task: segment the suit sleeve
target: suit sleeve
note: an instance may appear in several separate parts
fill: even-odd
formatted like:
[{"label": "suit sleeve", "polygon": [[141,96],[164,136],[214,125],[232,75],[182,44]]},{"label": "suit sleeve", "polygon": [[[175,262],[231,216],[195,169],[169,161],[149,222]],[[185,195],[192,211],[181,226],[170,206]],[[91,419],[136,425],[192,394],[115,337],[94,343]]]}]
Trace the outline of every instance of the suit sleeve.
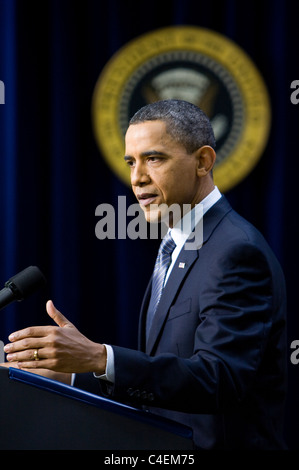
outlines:
[{"label": "suit sleeve", "polygon": [[272,277],[268,263],[263,253],[252,244],[246,242],[225,250],[211,261],[199,288],[194,288],[193,296],[199,296],[198,323],[194,333],[194,341],[193,354],[187,358],[178,357],[174,354],[163,353],[153,357],[139,351],[113,346],[115,362],[115,383],[113,389],[113,398],[119,400],[131,403],[135,406],[142,404],[192,413],[212,413],[219,412],[232,408],[242,400],[246,399],[247,392],[252,389],[263,365],[264,352],[269,339],[272,326],[273,297],[272,286]]}]

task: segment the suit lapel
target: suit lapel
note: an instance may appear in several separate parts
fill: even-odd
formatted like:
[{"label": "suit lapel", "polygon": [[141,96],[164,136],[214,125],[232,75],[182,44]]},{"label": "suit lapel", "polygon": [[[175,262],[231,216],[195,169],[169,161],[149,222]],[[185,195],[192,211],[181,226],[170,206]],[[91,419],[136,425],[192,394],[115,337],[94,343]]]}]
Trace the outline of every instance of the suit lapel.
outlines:
[{"label": "suit lapel", "polygon": [[156,311],[151,327],[146,347],[146,351],[149,355],[153,349],[169,313],[169,310],[179,289],[181,284],[187,275],[191,267],[197,258],[198,256],[198,250],[185,251],[183,248],[173,268]]},{"label": "suit lapel", "polygon": [[[181,251],[169,277],[153,320],[147,344],[145,346],[145,328],[146,314],[149,302],[151,290],[151,281],[145,294],[141,311],[141,315],[139,329],[139,348],[149,354],[152,352],[158,340],[163,327],[169,313],[169,310],[172,305],[181,285],[195,261],[197,260],[200,250],[185,250],[184,247]],[[203,245],[207,242],[213,231],[227,213],[232,210],[230,205],[223,195],[220,200],[204,215],[203,224]]]}]

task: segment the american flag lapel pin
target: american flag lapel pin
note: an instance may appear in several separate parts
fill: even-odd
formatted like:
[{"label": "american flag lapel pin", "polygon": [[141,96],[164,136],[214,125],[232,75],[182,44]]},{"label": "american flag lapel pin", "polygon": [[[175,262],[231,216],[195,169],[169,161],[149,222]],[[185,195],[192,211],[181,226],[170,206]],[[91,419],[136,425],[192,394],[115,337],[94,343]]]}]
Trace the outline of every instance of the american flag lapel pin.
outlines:
[{"label": "american flag lapel pin", "polygon": [[184,269],[185,267],[185,263],[181,262],[179,264],[179,268]]}]

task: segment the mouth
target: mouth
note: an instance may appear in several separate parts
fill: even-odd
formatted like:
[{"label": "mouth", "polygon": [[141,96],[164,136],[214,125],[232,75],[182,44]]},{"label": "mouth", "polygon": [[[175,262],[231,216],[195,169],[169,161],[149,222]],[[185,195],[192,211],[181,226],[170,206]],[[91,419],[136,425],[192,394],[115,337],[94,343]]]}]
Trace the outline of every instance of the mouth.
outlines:
[{"label": "mouth", "polygon": [[142,206],[146,206],[152,203],[156,199],[157,195],[152,193],[144,193],[137,195],[137,197],[138,200],[140,205]]}]

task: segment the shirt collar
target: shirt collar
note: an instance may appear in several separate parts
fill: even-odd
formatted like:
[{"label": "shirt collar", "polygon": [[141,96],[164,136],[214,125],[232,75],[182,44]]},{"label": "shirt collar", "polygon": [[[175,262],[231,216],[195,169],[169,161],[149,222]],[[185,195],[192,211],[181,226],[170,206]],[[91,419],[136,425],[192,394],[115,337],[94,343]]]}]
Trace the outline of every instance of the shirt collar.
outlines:
[{"label": "shirt collar", "polygon": [[189,212],[170,230],[172,237],[177,247],[182,246],[203,216],[221,197],[221,194],[218,188],[215,185],[215,188],[198,204]]}]

